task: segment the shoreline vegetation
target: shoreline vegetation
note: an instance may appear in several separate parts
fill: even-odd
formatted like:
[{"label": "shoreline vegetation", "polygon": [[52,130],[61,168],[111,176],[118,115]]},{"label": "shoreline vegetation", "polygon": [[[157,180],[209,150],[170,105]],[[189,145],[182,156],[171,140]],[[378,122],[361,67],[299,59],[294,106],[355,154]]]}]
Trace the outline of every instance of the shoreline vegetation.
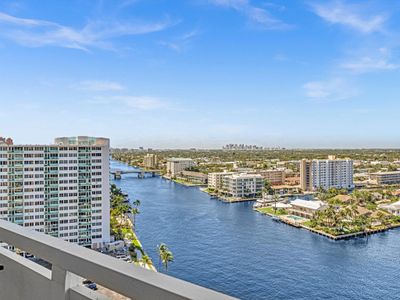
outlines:
[{"label": "shoreline vegetation", "polygon": [[322,235],[334,240],[348,239],[353,237],[366,236],[376,233],[381,232],[400,227],[400,216],[393,215],[382,209],[379,209],[379,204],[384,203],[393,203],[398,198],[384,199],[379,200],[377,199],[388,197],[392,194],[382,191],[383,194],[356,190],[349,194],[342,190],[331,189],[327,191],[319,191],[318,195],[318,199],[323,199],[327,204],[326,208],[316,212],[310,219],[293,217],[290,212],[284,209],[276,209],[272,206],[253,209],[259,212],[275,218],[284,223],[300,228],[306,229],[314,233]]},{"label": "shoreline vegetation", "polygon": [[[136,216],[140,213],[138,209],[141,203],[140,200],[136,200],[131,203],[129,202],[128,195],[123,193],[121,189],[114,184],[111,184],[111,207],[110,212],[111,216],[110,221],[110,225],[111,235],[114,236],[115,240],[122,240],[128,247],[127,251],[133,264],[147,269],[153,271],[157,272],[153,262],[149,255],[145,251],[140,241],[135,232],[136,224]],[[163,265],[166,271],[168,271],[168,264],[174,261],[174,256],[166,244],[161,243],[157,248],[159,259],[159,264]]]},{"label": "shoreline vegetation", "polygon": [[208,186],[205,184],[195,183],[187,180],[175,178],[171,178],[171,177],[166,175],[162,175],[163,178],[174,182],[185,186],[192,187],[203,187]]},{"label": "shoreline vegetation", "polygon": [[[146,254],[140,241],[135,233],[135,217],[139,212],[137,207],[141,204],[137,199],[135,202],[134,207],[129,204],[127,197],[114,183],[111,186],[111,220],[110,218],[111,234],[114,236],[115,240],[123,240],[128,245],[128,252],[134,264],[153,271],[157,271],[150,257]],[[137,252],[137,250],[140,254],[140,258]]]}]

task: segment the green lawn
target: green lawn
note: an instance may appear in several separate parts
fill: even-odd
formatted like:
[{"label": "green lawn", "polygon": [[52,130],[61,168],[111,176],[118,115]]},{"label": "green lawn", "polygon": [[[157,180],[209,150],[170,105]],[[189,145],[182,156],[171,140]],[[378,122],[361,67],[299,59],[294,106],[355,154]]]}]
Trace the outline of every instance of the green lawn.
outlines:
[{"label": "green lawn", "polygon": [[174,182],[188,186],[200,186],[203,184],[198,183],[194,183],[186,180],[180,179],[172,179]]},{"label": "green lawn", "polygon": [[261,213],[266,213],[278,216],[286,215],[289,213],[283,209],[277,209],[275,214],[275,211],[273,207],[266,207],[262,208],[255,209]]}]

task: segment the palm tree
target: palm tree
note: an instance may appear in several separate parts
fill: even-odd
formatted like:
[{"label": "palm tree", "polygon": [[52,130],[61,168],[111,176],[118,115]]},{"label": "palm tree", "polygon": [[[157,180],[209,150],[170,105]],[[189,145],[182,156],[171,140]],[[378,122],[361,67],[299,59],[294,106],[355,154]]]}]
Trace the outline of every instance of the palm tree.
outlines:
[{"label": "palm tree", "polygon": [[133,217],[132,224],[135,231],[136,229],[136,215],[138,215],[140,213],[137,207],[134,207],[130,209],[130,213],[131,213]]},{"label": "palm tree", "polygon": [[267,194],[268,195],[272,195],[274,192],[271,186],[271,184],[267,179],[264,183],[263,193]]},{"label": "palm tree", "polygon": [[158,246],[159,256],[160,262],[162,262],[164,266],[166,271],[168,270],[168,264],[169,262],[173,262],[174,258],[172,253],[169,249],[166,244],[162,243],[162,244]]},{"label": "palm tree", "polygon": [[276,204],[279,199],[279,195],[275,193],[274,193],[273,197],[274,203],[274,213],[276,216],[276,211],[277,209]]},{"label": "palm tree", "polygon": [[146,267],[146,265],[150,267],[151,265],[152,267],[152,262],[149,256],[147,255],[143,255],[141,259],[142,263],[143,263],[143,267]]},{"label": "palm tree", "polygon": [[142,202],[138,199],[137,199],[131,204],[137,207],[139,207],[141,203]]},{"label": "palm tree", "polygon": [[137,262],[137,256],[136,247],[134,243],[132,242],[129,247],[128,250],[128,252],[131,257],[132,261]]},{"label": "palm tree", "polygon": [[129,211],[132,215],[133,216],[133,220],[132,221],[134,229],[135,229],[136,214],[137,216],[140,212],[138,208],[140,206],[141,202],[139,199],[137,199],[132,203],[133,207],[131,207]]}]

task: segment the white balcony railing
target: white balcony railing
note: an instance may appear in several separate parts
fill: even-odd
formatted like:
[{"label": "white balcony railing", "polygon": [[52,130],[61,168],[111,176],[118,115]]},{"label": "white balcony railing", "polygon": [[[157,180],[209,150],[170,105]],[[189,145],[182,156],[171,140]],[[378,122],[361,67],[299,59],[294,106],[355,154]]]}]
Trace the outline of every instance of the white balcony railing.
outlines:
[{"label": "white balcony railing", "polygon": [[50,270],[0,246],[0,299],[8,299],[51,300],[55,299],[74,300],[97,299],[112,299],[82,285],[83,278],[91,280],[99,285],[126,297],[137,300],[146,299],[157,299],[168,300],[183,299],[226,300],[235,298],[156,272],[150,271],[97,252],[20,226],[0,219],[0,241],[32,254],[52,264]]}]

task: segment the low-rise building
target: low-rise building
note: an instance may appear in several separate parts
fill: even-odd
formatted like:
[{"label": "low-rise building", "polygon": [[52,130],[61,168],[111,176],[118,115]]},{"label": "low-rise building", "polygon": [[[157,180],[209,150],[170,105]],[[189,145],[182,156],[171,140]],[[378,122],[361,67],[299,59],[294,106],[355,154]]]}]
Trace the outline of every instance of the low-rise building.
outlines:
[{"label": "low-rise building", "polygon": [[261,195],[264,185],[264,180],[262,176],[258,174],[236,174],[234,175],[227,176],[223,178],[223,189],[226,195],[230,197],[239,198],[255,197]]},{"label": "low-rise building", "polygon": [[156,169],[158,165],[158,158],[156,154],[147,154],[144,158],[143,163],[145,168],[150,169]]},{"label": "low-rise building", "polygon": [[177,176],[180,172],[184,171],[195,165],[194,161],[192,159],[188,158],[172,158],[167,160],[167,174],[172,177],[173,177]]},{"label": "low-rise building", "polygon": [[393,184],[400,184],[400,171],[394,171],[392,172],[382,172],[372,173],[370,176],[371,180],[373,180],[376,184],[380,185]]},{"label": "low-rise building", "polygon": [[381,209],[383,209],[394,215],[399,216],[400,216],[400,201],[397,201],[397,202],[389,204],[382,204],[378,206]]},{"label": "low-rise building", "polygon": [[301,191],[300,186],[284,185],[276,185],[271,187],[275,194],[283,195],[294,194],[299,194]]},{"label": "low-rise building", "polygon": [[327,206],[325,202],[321,201],[315,201],[299,199],[296,199],[290,203],[292,207],[290,209],[290,214],[306,218],[311,219],[316,212],[322,210],[324,210]]},{"label": "low-rise building", "polygon": [[208,188],[216,190],[222,190],[223,188],[223,181],[224,177],[236,174],[239,174],[235,172],[214,172],[208,174]]},{"label": "low-rise building", "polygon": [[208,179],[208,175],[200,172],[187,171],[183,171],[177,176],[193,183],[203,184],[207,184]]},{"label": "low-rise building", "polygon": [[263,176],[264,180],[269,182],[273,185],[281,185],[285,183],[285,171],[283,170],[261,170],[256,173],[259,174]]}]

